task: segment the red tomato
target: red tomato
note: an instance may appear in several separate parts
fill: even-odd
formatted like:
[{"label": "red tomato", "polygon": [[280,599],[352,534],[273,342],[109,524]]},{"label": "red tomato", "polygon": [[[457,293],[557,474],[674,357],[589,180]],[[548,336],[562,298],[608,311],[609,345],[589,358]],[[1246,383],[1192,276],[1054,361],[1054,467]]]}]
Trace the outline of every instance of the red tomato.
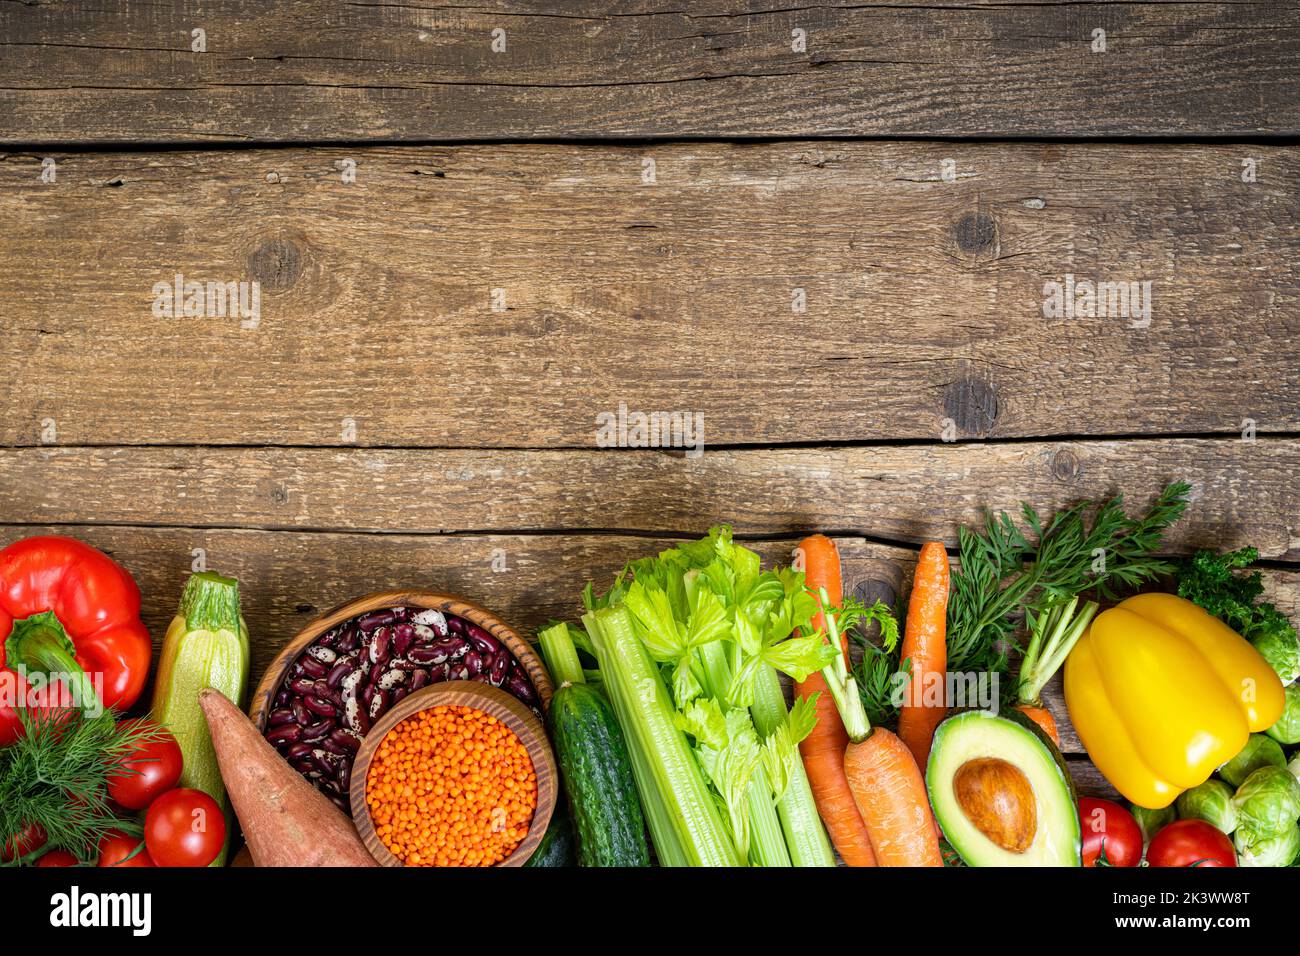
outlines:
[{"label": "red tomato", "polygon": [[169,791],[154,800],[147,811],[144,830],[146,845],[155,862],[165,867],[204,867],[215,859],[224,845],[226,833],[225,819],[220,807],[212,797],[199,790],[181,788]]},{"label": "red tomato", "polygon": [[183,762],[182,752],[174,736],[164,728],[138,719],[122,723],[149,726],[162,734],[161,739],[140,744],[120,761],[121,774],[111,777],[108,782],[108,793],[111,799],[129,810],[140,810],[149,806],[156,797],[176,786],[181,774]]},{"label": "red tomato", "polygon": [[106,834],[101,840],[98,846],[99,854],[97,867],[152,867],[156,865],[146,848],[141,847],[137,854],[135,849],[141,846],[142,840],[117,829]]},{"label": "red tomato", "polygon": [[1234,848],[1228,837],[1208,822],[1194,819],[1187,819],[1174,822],[1161,829],[1152,839],[1147,852],[1147,863],[1153,867],[1233,867],[1237,866]]},{"label": "red tomato", "polygon": [[1090,797],[1083,797],[1078,800],[1082,838],[1082,861],[1084,867],[1095,867],[1104,852],[1104,865],[1116,867],[1137,867],[1141,860],[1143,847],[1141,830],[1132,814],[1124,807],[1112,801]]},{"label": "red tomato", "polygon": [[80,865],[78,859],[69,851],[61,849],[55,849],[41,856],[36,863],[36,867],[74,867]]},{"label": "red tomato", "polygon": [[7,862],[20,858],[38,849],[45,844],[47,837],[45,830],[38,824],[33,823],[27,825],[20,831],[11,837],[0,846],[0,861]]}]

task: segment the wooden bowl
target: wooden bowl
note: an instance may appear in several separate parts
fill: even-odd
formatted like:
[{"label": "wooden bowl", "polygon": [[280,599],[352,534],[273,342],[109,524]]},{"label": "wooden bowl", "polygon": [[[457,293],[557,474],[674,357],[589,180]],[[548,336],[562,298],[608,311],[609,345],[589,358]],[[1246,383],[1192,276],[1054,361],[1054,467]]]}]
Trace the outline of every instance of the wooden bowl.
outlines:
[{"label": "wooden bowl", "polygon": [[260,731],[265,731],[267,716],[272,708],[275,696],[289,669],[309,645],[331,628],[370,611],[399,606],[433,609],[463,618],[481,627],[507,647],[524,669],[537,693],[543,712],[547,710],[554,688],[546,669],[529,643],[507,624],[487,610],[462,599],[419,589],[398,589],[365,595],[326,612],[304,627],[280,652],[265,671],[251,699],[249,716]]},{"label": "wooden bowl", "polygon": [[389,851],[377,834],[366,800],[367,776],[373,757],[384,737],[405,719],[419,712],[438,706],[464,706],[486,713],[502,721],[523,743],[532,762],[537,782],[537,803],[528,833],[510,856],[496,865],[506,867],[521,867],[538,847],[549,825],[558,797],[558,778],[556,761],[541,723],[529,708],[501,689],[473,681],[450,681],[428,686],[408,696],[379,719],[362,742],[354,762],[349,794],[354,822],[363,842],[378,862],[385,866],[398,867],[405,865]]}]

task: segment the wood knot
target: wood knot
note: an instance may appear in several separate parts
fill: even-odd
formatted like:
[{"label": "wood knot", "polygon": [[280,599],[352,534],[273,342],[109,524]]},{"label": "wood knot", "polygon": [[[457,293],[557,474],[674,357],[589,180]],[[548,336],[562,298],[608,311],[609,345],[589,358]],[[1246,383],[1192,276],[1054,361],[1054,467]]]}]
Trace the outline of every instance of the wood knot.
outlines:
[{"label": "wood knot", "polygon": [[976,256],[994,251],[997,244],[997,223],[993,216],[980,210],[962,215],[953,225],[953,234],[957,247],[968,256]]},{"label": "wood knot", "polygon": [[309,603],[300,603],[295,606],[296,613],[303,614],[313,613],[316,609],[315,606]]},{"label": "wood knot", "polygon": [[258,282],[268,292],[283,292],[292,287],[302,275],[304,268],[303,253],[297,244],[287,238],[272,238],[264,241],[248,256],[248,268],[252,279]]},{"label": "wood knot", "polygon": [[963,433],[984,437],[991,432],[999,414],[999,402],[995,388],[984,379],[973,375],[965,375],[948,385],[944,393],[944,407],[947,415]]},{"label": "wood knot", "polygon": [[1051,470],[1054,477],[1059,480],[1064,481],[1070,480],[1077,476],[1081,467],[1077,456],[1071,451],[1067,449],[1058,449],[1053,455],[1051,461]]}]

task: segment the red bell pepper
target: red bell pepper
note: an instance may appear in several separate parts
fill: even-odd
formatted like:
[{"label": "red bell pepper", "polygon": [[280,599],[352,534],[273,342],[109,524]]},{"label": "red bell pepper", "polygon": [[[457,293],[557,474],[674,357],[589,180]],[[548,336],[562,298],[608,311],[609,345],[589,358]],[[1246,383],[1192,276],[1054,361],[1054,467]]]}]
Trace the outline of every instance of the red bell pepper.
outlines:
[{"label": "red bell pepper", "polygon": [[128,572],[105,554],[77,540],[59,536],[41,536],[21,540],[0,551],[0,692],[0,747],[13,742],[23,731],[17,708],[29,704],[29,688],[38,682],[26,679],[18,670],[21,665],[26,675],[52,675],[60,680],[59,694],[50,694],[33,709],[48,710],[74,703],[89,706],[98,690],[101,705],[125,711],[137,700],[145,685],[152,653],[149,634],[139,618],[141,593]]}]

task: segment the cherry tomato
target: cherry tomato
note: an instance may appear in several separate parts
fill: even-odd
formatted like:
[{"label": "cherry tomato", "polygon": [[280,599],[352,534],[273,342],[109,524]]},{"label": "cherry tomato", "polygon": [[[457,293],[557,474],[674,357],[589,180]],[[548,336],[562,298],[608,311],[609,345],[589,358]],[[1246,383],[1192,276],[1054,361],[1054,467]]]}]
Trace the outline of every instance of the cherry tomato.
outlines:
[{"label": "cherry tomato", "polygon": [[1112,801],[1090,797],[1083,797],[1078,800],[1082,838],[1082,861],[1084,867],[1094,867],[1100,864],[1115,867],[1137,867],[1141,860],[1143,847],[1141,830],[1132,814],[1124,807]]},{"label": "cherry tomato", "polygon": [[1208,822],[1194,819],[1183,819],[1163,827],[1153,838],[1147,851],[1147,863],[1153,867],[1237,867],[1235,851],[1229,838]]},{"label": "cherry tomato", "polygon": [[[101,840],[98,846],[99,853],[97,867],[152,867],[156,865],[146,848],[141,847],[142,839],[115,829],[106,834]],[[140,847],[139,853],[135,852],[137,847]]]},{"label": "cherry tomato", "polygon": [[220,807],[212,797],[199,790],[181,788],[166,792],[153,801],[146,814],[144,833],[149,852],[158,865],[172,867],[203,867],[211,863],[223,848],[226,834],[225,819]]},{"label": "cherry tomato", "polygon": [[0,861],[7,862],[23,857],[44,845],[47,839],[47,835],[43,827],[38,824],[33,823],[27,825],[16,834],[10,837],[0,848]]},{"label": "cherry tomato", "polygon": [[61,849],[56,849],[48,852],[39,858],[35,865],[39,867],[75,867],[80,865],[78,860],[71,852]]},{"label": "cherry tomato", "polygon": [[164,728],[141,720],[123,722],[149,727],[162,735],[161,739],[142,743],[121,759],[121,773],[110,778],[108,782],[108,794],[113,801],[130,810],[141,810],[150,805],[156,797],[176,786],[181,774],[183,762],[182,752],[174,736]]}]

